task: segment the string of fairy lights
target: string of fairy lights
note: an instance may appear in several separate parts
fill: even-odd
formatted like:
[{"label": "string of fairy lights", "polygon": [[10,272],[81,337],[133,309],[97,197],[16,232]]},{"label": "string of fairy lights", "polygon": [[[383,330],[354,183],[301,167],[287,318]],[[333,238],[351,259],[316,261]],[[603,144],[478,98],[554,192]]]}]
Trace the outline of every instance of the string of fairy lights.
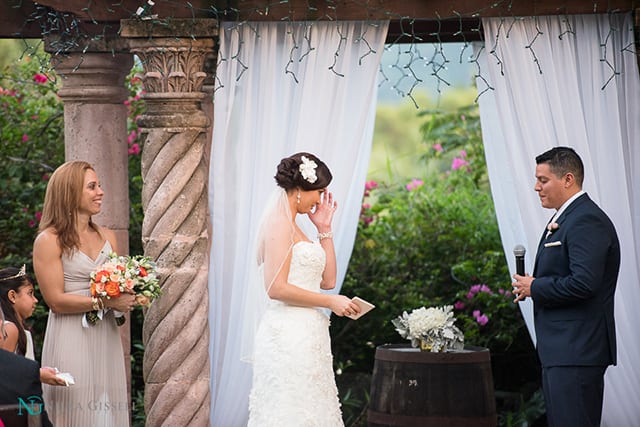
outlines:
[{"label": "string of fairy lights", "polygon": [[[465,29],[463,23],[465,18],[480,16],[489,9],[511,10],[513,0],[496,0],[484,8],[463,14],[455,12],[453,16],[436,17],[437,29],[428,36],[437,41],[426,43],[417,30],[415,18],[386,11],[370,0],[354,1],[350,4],[361,7],[366,16],[382,16],[387,19],[396,21],[400,30],[396,39],[384,46],[389,51],[395,47],[395,60],[389,65],[379,69],[379,87],[387,86],[401,98],[409,98],[418,109],[418,103],[414,96],[416,92],[425,82],[425,76],[435,80],[436,91],[440,93],[452,85],[447,76],[447,70],[456,63],[471,65],[478,90],[478,98],[486,91],[493,89],[483,74],[479,59],[483,49],[502,68],[503,60],[499,55],[500,34],[508,36],[516,23],[524,17],[506,16],[502,18],[495,40],[485,40],[484,46],[474,51],[472,40],[467,40],[465,31],[475,33],[474,41],[483,37],[480,19],[476,28]],[[253,21],[264,20],[278,10],[279,21],[301,24],[294,17],[300,14],[299,3],[287,0],[266,1],[257,6],[257,2],[228,1],[223,9],[213,4],[204,9],[198,9],[188,2],[175,0],[141,0],[136,10],[127,10],[124,2],[114,2],[108,9],[122,17],[123,11],[132,18],[148,20],[161,25],[172,18],[158,16],[154,11],[155,2],[161,1],[166,5],[191,9],[191,16],[206,16],[220,22],[235,22],[227,31],[239,31],[244,26],[249,26],[259,36],[257,27]],[[49,37],[48,49],[53,57],[71,52],[86,52],[91,42],[109,37],[108,32],[118,31],[105,25],[99,34],[86,33],[87,19],[82,20],[70,13],[58,11],[35,3],[34,11],[25,24],[36,24],[40,29],[43,38]],[[343,76],[335,66],[346,39],[341,33],[338,17],[342,2],[331,0],[315,1],[307,0],[306,7],[308,16],[315,15],[317,21],[334,21],[340,36],[338,44],[334,48],[334,63],[327,68],[338,76]],[[301,39],[297,39],[293,31],[289,32],[292,45],[284,72],[299,83],[299,78],[293,70],[294,61],[302,61],[316,49],[309,30],[315,21],[304,21],[305,30]],[[609,34],[603,34],[600,46],[601,56],[600,61],[606,65],[610,72],[609,79],[602,84],[603,90],[614,77],[620,73],[615,64],[610,61],[610,51],[614,48],[610,38],[619,29],[610,24]],[[534,17],[536,33],[532,35],[524,47],[530,54],[531,60],[539,73],[543,72],[536,50],[540,38],[543,34],[537,24],[538,17]],[[218,61],[237,61],[239,71],[235,79],[241,79],[251,65],[242,61],[242,51],[245,47],[245,41],[240,39],[236,50],[225,57],[218,56]],[[561,40],[576,35],[569,19],[563,19],[561,32],[557,35]],[[446,20],[449,24],[457,19],[458,30],[448,34],[446,41],[441,36],[441,24]],[[367,45],[368,51],[359,60],[376,53],[367,39],[366,29],[353,41]],[[453,36],[461,47],[458,55],[454,57],[443,48]],[[93,0],[87,0],[87,6],[83,11],[89,18],[89,23],[97,23],[92,14]],[[637,56],[638,47],[632,43],[621,48],[623,52]],[[215,91],[224,85],[216,78]],[[49,61],[42,61],[42,68],[47,69],[50,65]],[[610,10],[609,15],[615,14],[616,10]],[[599,2],[593,1],[595,9]],[[283,14],[283,8],[289,12]],[[25,0],[10,0],[16,2]]]}]

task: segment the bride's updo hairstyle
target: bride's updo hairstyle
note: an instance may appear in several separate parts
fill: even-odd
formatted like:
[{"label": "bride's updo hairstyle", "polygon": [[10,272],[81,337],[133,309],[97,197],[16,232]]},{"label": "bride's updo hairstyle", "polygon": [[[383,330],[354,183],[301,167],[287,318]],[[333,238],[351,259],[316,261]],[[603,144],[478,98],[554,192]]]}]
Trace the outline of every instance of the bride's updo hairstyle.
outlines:
[{"label": "bride's updo hairstyle", "polygon": [[277,167],[277,172],[274,177],[278,186],[287,191],[297,188],[300,188],[305,191],[317,190],[325,188],[329,185],[332,179],[332,175],[327,165],[314,155],[306,152],[301,152],[292,155],[289,157],[282,159]]}]

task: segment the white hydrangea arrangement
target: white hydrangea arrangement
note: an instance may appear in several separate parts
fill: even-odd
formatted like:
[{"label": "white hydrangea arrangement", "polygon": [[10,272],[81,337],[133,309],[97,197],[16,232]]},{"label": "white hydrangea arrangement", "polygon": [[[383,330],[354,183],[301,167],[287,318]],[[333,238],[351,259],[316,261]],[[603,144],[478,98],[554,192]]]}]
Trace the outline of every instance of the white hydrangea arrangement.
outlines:
[{"label": "white hydrangea arrangement", "polygon": [[449,350],[461,350],[464,346],[464,335],[460,329],[454,325],[456,320],[452,312],[453,306],[445,306],[441,307],[422,307],[412,310],[411,313],[403,312],[402,316],[392,320],[392,322],[396,329],[403,338],[410,340],[413,347],[419,347],[423,350],[428,350],[432,352],[441,352]]}]

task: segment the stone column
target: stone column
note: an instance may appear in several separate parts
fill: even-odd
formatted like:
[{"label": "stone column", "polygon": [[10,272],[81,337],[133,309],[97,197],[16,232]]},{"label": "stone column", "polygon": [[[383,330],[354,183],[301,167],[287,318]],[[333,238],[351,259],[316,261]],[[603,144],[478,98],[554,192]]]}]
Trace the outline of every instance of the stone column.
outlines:
[{"label": "stone column", "polygon": [[121,35],[126,39],[131,52],[139,57],[144,68],[145,110],[138,122],[143,141],[142,156],[142,174],[143,180],[142,201],[144,212],[142,235],[145,254],[157,260],[163,294],[147,311],[143,331],[145,346],[144,364],[146,425],[150,427],[161,426],[209,426],[210,394],[208,300],[208,177],[205,151],[210,120],[202,109],[205,55],[213,51],[217,25],[213,19],[174,19],[161,26],[148,21],[122,20]]}]

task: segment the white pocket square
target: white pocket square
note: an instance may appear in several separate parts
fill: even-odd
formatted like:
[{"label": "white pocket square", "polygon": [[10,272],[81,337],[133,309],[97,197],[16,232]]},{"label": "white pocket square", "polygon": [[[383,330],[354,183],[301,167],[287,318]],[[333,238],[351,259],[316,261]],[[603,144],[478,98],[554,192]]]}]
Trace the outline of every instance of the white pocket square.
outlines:
[{"label": "white pocket square", "polygon": [[562,242],[560,241],[552,241],[554,242],[549,242],[544,244],[544,247],[550,247],[561,246]]}]

